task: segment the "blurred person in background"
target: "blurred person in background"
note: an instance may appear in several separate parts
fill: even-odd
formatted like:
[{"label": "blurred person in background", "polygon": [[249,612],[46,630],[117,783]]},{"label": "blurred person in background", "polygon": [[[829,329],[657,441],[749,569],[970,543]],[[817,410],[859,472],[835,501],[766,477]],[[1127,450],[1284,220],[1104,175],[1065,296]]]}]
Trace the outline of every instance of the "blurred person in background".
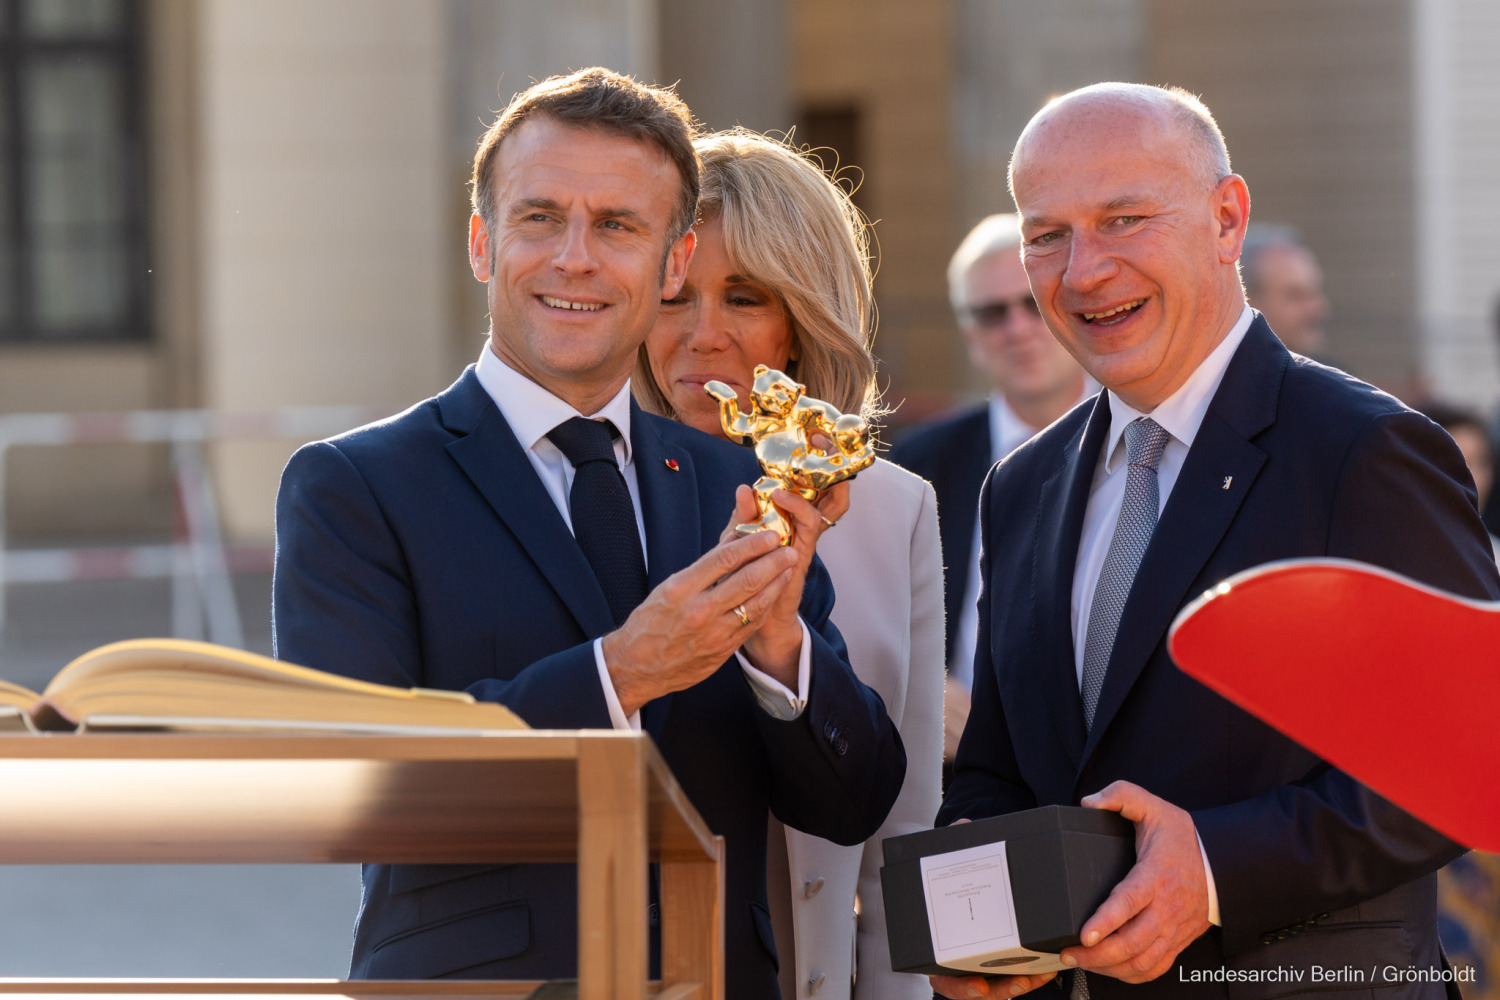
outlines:
[{"label": "blurred person in background", "polygon": [[[723,922],[726,998],[760,1000],[778,993],[764,869],[767,811],[840,843],[859,844],[879,828],[902,786],[906,757],[879,697],[854,676],[837,629],[827,622],[834,593],[811,547],[847,506],[847,490],[835,486],[816,506],[785,490],[773,494],[798,536],[783,548],[769,531],[737,539],[730,526],[752,519],[758,466],[750,452],[644,412],[632,403],[628,380],[663,299],[676,297],[688,270],[699,182],[689,111],[673,93],[597,68],[540,82],[517,96],[482,138],[474,162],[469,263],[487,290],[491,330],[477,362],[443,393],[385,421],[298,449],[286,467],[277,500],[273,620],[278,657],[384,685],[458,690],[506,705],[532,728],[647,731],[708,828],[726,839]],[[372,865],[365,865],[351,979],[569,978],[578,966],[576,865]]]},{"label": "blurred person in background", "polygon": [[975,608],[979,588],[978,497],[987,471],[1018,447],[1098,389],[1043,323],[1020,259],[1020,218],[1013,214],[994,214],[982,220],[961,242],[947,267],[950,301],[971,362],[992,387],[987,402],[909,431],[891,450],[891,460],[929,480],[935,488],[939,507],[945,583],[947,688],[945,694],[944,759],[950,763],[969,713],[977,624]]},{"label": "blurred person in background", "polygon": [[[1500,501],[1492,490],[1488,502],[1481,504],[1482,517],[1491,535],[1500,535]],[[1500,443],[1500,399],[1496,399],[1489,414],[1488,432],[1491,442]],[[1491,316],[1492,330],[1497,346],[1500,346],[1500,296],[1496,296]]]},{"label": "blurred person in background", "polygon": [[[642,351],[633,384],[642,407],[722,438],[719,403],[703,391],[709,379],[730,384],[747,411],[753,367],[763,364],[804,383],[808,394],[846,412],[878,417],[875,361],[869,350],[875,323],[866,225],[847,195],[812,159],[777,141],[739,130],[696,140],[703,178],[696,248],[682,289],[664,303]],[[928,829],[939,802],[943,658],[943,586],[935,494],[921,478],[879,459],[851,485],[849,510],[817,545],[839,595],[833,613],[859,677],[880,694],[907,750],[906,781],[884,825],[866,844],[844,847],[774,822],[767,845],[770,896],[784,997],[846,996],[857,971],[854,996],[860,1000],[927,999],[932,993],[925,977],[891,972],[879,878],[882,838]]]},{"label": "blurred person in background", "polygon": [[[1435,402],[1422,407],[1422,412],[1450,434],[1462,453],[1473,479],[1476,491],[1478,509],[1483,510],[1491,497],[1494,478],[1494,447],[1487,431],[1477,413],[1461,407]],[[1500,538],[1491,531],[1490,540],[1496,554],[1500,556]]]},{"label": "blurred person in background", "polygon": [[[1500,1000],[1500,855],[1472,851],[1439,871],[1439,932],[1445,950],[1455,966],[1472,965],[1476,970],[1476,982],[1465,987],[1465,1000]],[[1450,433],[1463,455],[1474,479],[1479,509],[1483,509],[1492,494],[1494,478],[1494,446],[1477,414],[1461,407],[1435,403],[1424,407],[1423,413]],[[1491,533],[1490,540],[1495,552],[1500,556],[1500,538]]]},{"label": "blurred person in background", "polygon": [[1500,855],[1472,851],[1442,869],[1438,878],[1438,927],[1444,950],[1455,967],[1473,966],[1475,972],[1474,981],[1463,986],[1464,1000],[1500,1000]]},{"label": "blurred person in background", "polygon": [[1324,326],[1329,312],[1329,303],[1324,293],[1322,271],[1314,255],[1302,242],[1295,228],[1288,225],[1272,223],[1250,223],[1239,263],[1248,303],[1262,313],[1270,327],[1289,350],[1336,367],[1342,367],[1327,358]]}]

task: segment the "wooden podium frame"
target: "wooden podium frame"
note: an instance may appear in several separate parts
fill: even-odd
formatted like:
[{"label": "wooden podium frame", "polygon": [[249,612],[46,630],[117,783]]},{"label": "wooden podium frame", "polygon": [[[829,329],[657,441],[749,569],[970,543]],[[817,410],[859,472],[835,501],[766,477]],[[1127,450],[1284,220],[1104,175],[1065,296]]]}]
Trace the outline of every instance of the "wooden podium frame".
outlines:
[{"label": "wooden podium frame", "polygon": [[[624,732],[521,730],[469,735],[375,735],[207,733],[57,734],[0,737],[0,864],[138,863],[478,863],[573,862],[579,863],[579,997],[585,1000],[723,1000],[724,842],[708,830],[645,734]],[[259,994],[385,998],[529,995],[541,983],[520,981],[70,980],[0,979],[0,994]],[[662,981],[648,984],[648,860],[660,863]]]}]

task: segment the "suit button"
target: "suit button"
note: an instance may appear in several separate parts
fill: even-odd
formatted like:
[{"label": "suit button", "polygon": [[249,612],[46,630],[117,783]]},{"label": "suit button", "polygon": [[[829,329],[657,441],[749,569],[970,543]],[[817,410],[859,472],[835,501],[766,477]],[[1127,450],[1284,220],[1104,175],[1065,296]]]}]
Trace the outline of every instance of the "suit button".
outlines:
[{"label": "suit button", "polygon": [[815,970],[813,974],[809,979],[807,984],[809,994],[817,993],[824,982],[827,976]]},{"label": "suit button", "polygon": [[653,928],[659,927],[660,921],[659,904],[653,903],[648,906],[648,925]]},{"label": "suit button", "polygon": [[823,732],[826,740],[837,755],[844,756],[847,752],[847,741],[842,737],[840,727],[830,718],[825,724]]},{"label": "suit button", "polygon": [[805,898],[810,899],[817,895],[823,887],[825,882],[824,878],[815,876],[805,881],[804,886],[804,892]]}]

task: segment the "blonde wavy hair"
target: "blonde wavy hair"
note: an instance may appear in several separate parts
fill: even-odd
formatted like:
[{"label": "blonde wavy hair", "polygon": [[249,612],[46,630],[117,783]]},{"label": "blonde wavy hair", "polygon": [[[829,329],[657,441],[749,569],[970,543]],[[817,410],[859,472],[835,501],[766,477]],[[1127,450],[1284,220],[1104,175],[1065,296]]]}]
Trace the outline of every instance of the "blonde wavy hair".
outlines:
[{"label": "blonde wavy hair", "polygon": [[[882,413],[871,346],[877,321],[872,289],[872,246],[870,225],[844,189],[812,157],[787,143],[742,128],[700,137],[693,143],[700,160],[701,182],[698,222],[720,221],[727,255],[739,272],[768,288],[779,300],[792,326],[794,363],[788,373],[807,387],[808,394],[873,422]],[[644,343],[640,349],[632,383],[638,402],[647,411],[679,420],[679,416],[654,378]]]}]

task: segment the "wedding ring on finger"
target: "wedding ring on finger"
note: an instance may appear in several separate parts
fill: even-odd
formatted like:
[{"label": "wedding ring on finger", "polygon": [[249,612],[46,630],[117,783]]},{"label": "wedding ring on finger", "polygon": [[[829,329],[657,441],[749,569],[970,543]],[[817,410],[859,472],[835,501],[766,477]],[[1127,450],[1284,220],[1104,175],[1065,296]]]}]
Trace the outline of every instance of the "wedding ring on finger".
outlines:
[{"label": "wedding ring on finger", "polygon": [[751,622],[743,604],[731,609],[739,620],[741,626],[749,626]]},{"label": "wedding ring on finger", "polygon": [[837,522],[826,517],[820,515],[821,520],[825,530],[831,529],[836,526]]}]

